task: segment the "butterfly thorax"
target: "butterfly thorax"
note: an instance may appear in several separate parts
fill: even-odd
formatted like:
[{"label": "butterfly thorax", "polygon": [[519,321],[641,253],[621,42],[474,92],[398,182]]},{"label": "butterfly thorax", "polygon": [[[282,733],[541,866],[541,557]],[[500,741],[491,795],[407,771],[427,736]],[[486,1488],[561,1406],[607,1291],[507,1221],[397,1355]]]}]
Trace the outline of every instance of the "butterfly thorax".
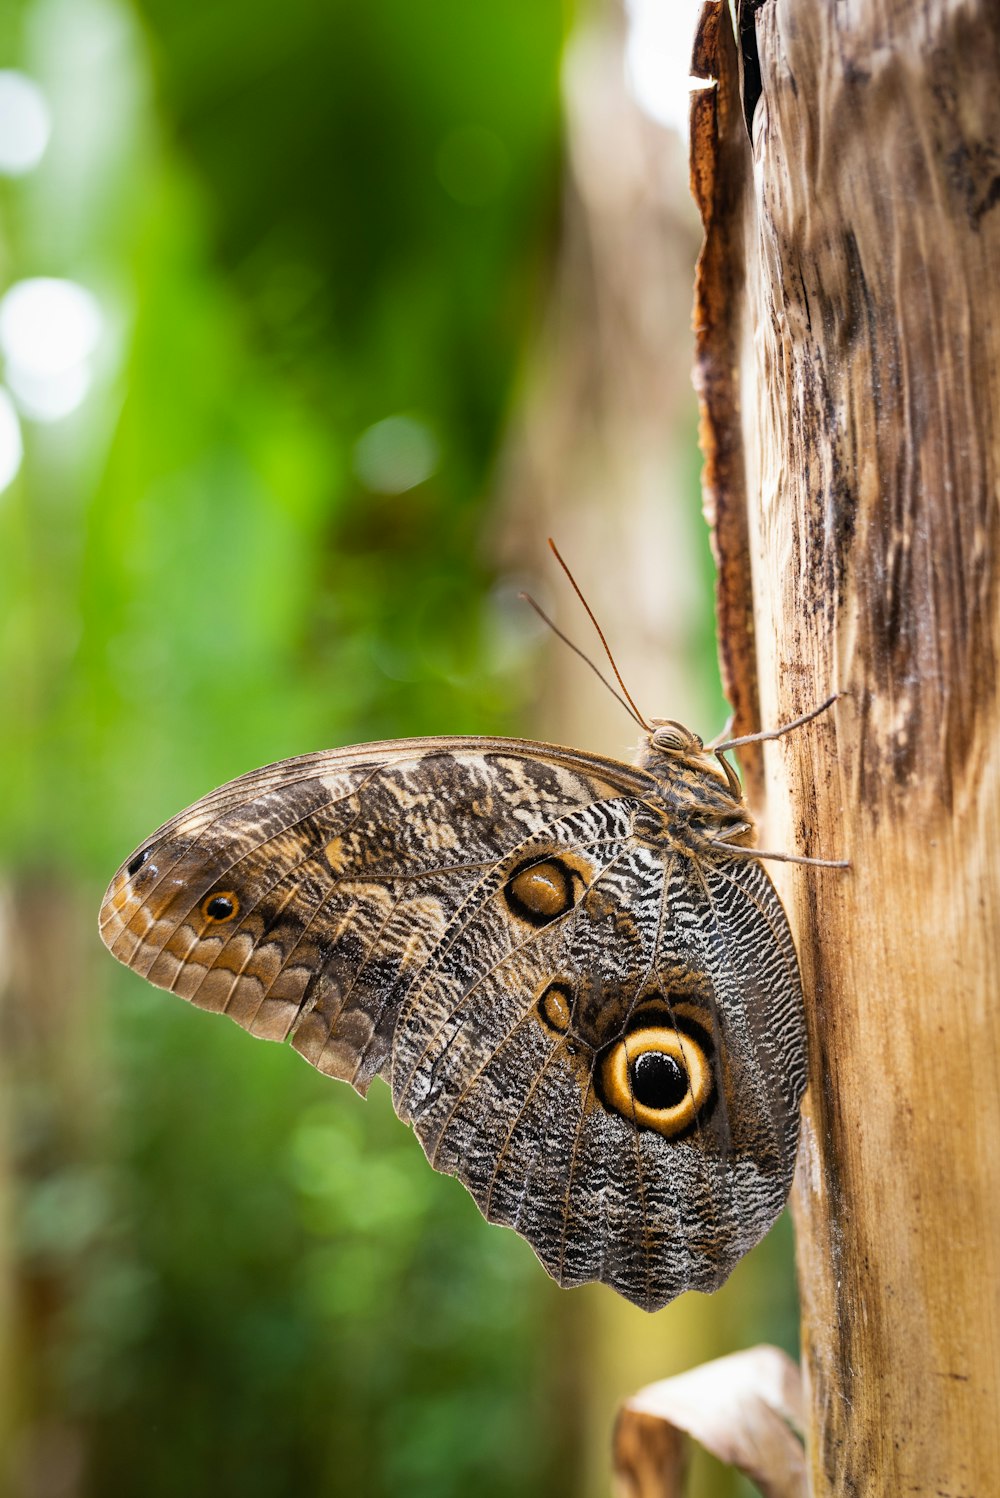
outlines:
[{"label": "butterfly thorax", "polygon": [[735,773],[727,763],[705,748],[700,737],[676,722],[655,722],[653,731],[640,742],[636,763],[656,781],[656,798],[645,803],[643,809],[654,813],[657,822],[656,835],[662,836],[665,827],[672,840],[699,851],[708,842],[726,842],[742,846],[752,841],[754,828]]}]

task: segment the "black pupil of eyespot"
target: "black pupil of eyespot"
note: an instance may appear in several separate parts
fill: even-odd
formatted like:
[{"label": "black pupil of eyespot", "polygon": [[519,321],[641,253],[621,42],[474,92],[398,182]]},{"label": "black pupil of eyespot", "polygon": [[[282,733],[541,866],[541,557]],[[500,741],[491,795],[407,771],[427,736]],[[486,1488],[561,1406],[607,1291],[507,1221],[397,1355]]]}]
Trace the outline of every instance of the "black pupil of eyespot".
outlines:
[{"label": "black pupil of eyespot", "polygon": [[232,914],[234,904],[227,896],[217,896],[210,900],[206,907],[206,912],[211,918],[221,920]]},{"label": "black pupil of eyespot", "polygon": [[128,864],[127,869],[129,876],[134,876],[138,871],[147,861],[151,855],[151,849],[146,849],[136,855]]},{"label": "black pupil of eyespot", "polygon": [[675,1057],[660,1051],[650,1050],[640,1054],[633,1063],[631,1069],[632,1090],[636,1101],[643,1106],[653,1109],[662,1109],[674,1107],[681,1103],[689,1091],[689,1082],[685,1069]]}]

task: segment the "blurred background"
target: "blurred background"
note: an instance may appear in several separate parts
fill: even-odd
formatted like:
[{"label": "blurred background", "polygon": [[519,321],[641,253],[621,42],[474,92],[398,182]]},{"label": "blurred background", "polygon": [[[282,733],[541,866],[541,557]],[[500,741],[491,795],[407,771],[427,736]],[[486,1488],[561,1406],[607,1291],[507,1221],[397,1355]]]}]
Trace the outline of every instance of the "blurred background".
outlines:
[{"label": "blurred background", "polygon": [[[595,1495],[609,1491],[609,1440],[616,1402],[643,1383],[765,1337],[796,1350],[790,1234],[785,1220],[715,1298],[688,1296],[651,1319],[600,1287],[560,1293],[514,1233],[485,1224],[459,1184],[432,1172],[377,1082],[366,1104],[298,1059],[149,987],[111,961],[95,935],[98,901],[115,866],[156,824],[224,780],[261,763],[314,748],[413,733],[482,732],[547,737],[628,756],[636,735],[625,715],[516,597],[526,584],[590,650],[597,648],[544,543],[554,533],[600,617],[642,708],[714,733],[724,718],[714,650],[711,555],[700,509],[689,317],[699,230],[687,190],[685,127],[693,4],[538,0],[320,0],[8,0],[0,20],[0,837],[0,1493],[18,1498],[284,1498],[288,1494]],[[704,1498],[746,1491],[705,1460],[692,1489]]]}]

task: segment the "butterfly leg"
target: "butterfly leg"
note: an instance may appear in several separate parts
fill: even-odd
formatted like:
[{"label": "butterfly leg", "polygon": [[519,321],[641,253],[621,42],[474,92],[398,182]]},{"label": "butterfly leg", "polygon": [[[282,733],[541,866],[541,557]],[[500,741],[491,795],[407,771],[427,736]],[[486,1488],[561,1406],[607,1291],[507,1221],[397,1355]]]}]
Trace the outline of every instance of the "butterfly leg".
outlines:
[{"label": "butterfly leg", "polygon": [[717,851],[722,851],[732,856],[751,859],[780,861],[815,867],[845,869],[852,867],[849,860],[832,860],[758,849],[730,843],[724,836],[713,838],[705,838],[705,846]]},{"label": "butterfly leg", "polygon": [[725,743],[728,739],[731,733],[735,717],[735,712],[730,712],[722,729],[711,741],[705,744],[706,751],[715,751],[717,747]]},{"label": "butterfly leg", "polygon": [[778,739],[808,723],[830,708],[844,692],[835,692],[815,708],[795,719],[771,731],[764,731],[715,742],[707,746],[719,756],[727,750],[748,744]]}]

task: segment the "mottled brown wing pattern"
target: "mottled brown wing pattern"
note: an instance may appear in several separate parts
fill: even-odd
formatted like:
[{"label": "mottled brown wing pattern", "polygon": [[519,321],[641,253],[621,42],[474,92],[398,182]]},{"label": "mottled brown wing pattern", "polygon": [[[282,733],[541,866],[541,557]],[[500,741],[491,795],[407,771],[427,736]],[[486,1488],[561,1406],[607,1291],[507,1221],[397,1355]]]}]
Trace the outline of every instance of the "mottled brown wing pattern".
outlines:
[{"label": "mottled brown wing pattern", "polygon": [[150,980],[205,1008],[226,1013],[257,1035],[291,1040],[319,1069],[350,1081],[362,1092],[387,1055],[374,1036],[376,1015],[389,1035],[400,984],[419,969],[455,907],[498,860],[549,820],[612,789],[591,776],[513,755],[493,756],[427,749],[417,743],[392,753],[392,746],[377,746],[348,760],[336,753],[287,761],[233,781],[164,825],[117,874],[102,908],[102,936],[114,955]]},{"label": "mottled brown wing pattern", "polygon": [[115,956],[154,982],[267,1038],[288,1039],[314,1066],[365,1091],[376,1073],[390,1080],[396,1111],[415,1128],[431,1164],[462,1179],[487,1217],[518,1229],[561,1284],[601,1280],[650,1310],[687,1288],[713,1289],[772,1222],[788,1191],[804,1072],[801,1002],[794,950],[778,898],[760,865],[719,851],[695,855],[657,803],[656,776],[595,757],[514,740],[442,740],[369,746],[287,761],[232,782],[163,826],[114,877],[102,911],[102,935]]},{"label": "mottled brown wing pattern", "polygon": [[[782,1013],[780,995],[798,981],[788,945],[768,953],[770,971],[745,961],[739,990],[730,973],[751,930],[760,926],[760,892],[774,892],[755,864],[737,864],[709,879],[717,914],[704,923],[702,876],[685,857],[636,844],[627,835],[604,845],[609,856],[587,892],[565,918],[529,941],[504,940],[504,896],[496,893],[440,944],[445,956],[411,989],[401,1018],[392,1074],[396,1111],[412,1122],[433,1164],[461,1177],[489,1219],[508,1223],[526,1236],[549,1271],[564,1285],[600,1279],[650,1309],[687,1288],[714,1289],[771,1224],[787,1191],[802,1081],[787,1064],[789,1019],[801,1043],[794,1016]],[[675,1025],[681,1008],[698,1012],[718,1071],[714,1106],[672,1138],[645,1127],[601,1096],[596,1070],[646,1004],[666,1008]],[[565,985],[570,1024],[538,1022],[551,983]],[[618,913],[612,941],[598,936],[609,906]],[[765,1066],[783,1068],[784,1085],[771,1085]]]}]

